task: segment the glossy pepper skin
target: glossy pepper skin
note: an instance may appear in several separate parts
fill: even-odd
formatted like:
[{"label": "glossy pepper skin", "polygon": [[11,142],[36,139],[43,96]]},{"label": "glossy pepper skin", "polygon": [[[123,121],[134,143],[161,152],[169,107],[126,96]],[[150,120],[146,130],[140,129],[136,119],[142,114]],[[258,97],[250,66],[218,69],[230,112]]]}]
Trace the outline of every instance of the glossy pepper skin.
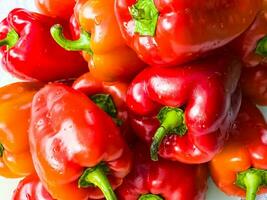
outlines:
[{"label": "glossy pepper skin", "polygon": [[65,1],[59,0],[35,0],[35,4],[39,11],[44,14],[53,17],[59,17],[65,19],[69,19],[73,13],[73,11],[75,4],[75,0],[63,0]]},{"label": "glossy pepper skin", "polygon": [[245,31],[251,24],[262,5],[262,0],[212,0],[204,2],[200,0],[193,1],[183,0],[176,1],[154,0],[115,0],[115,8],[117,20],[124,38],[128,45],[135,50],[141,59],[150,65],[163,66],[167,66],[181,64],[191,61],[204,54],[210,51],[223,46],[231,41]]},{"label": "glossy pepper skin", "polygon": [[[59,26],[55,26],[52,30],[52,34],[55,40],[65,49],[72,50],[84,51],[85,56],[88,61],[90,72],[96,77],[101,80],[106,81],[128,80],[133,77],[144,67],[144,63],[139,59],[135,52],[126,45],[122,37],[115,17],[114,8],[114,0],[107,0],[103,1],[95,0],[78,0],[75,7],[75,17],[77,22],[76,23],[73,17],[72,21],[74,32],[77,33],[76,37],[77,41],[67,41],[62,35],[61,29]],[[80,26],[76,26],[78,22]]]},{"label": "glossy pepper skin", "polygon": [[[230,44],[232,48],[242,60],[244,65],[244,69],[242,70],[241,83],[242,89],[244,94],[257,104],[262,105],[267,105],[267,56],[267,49],[264,44],[267,44],[267,16],[266,7],[264,4],[264,9],[258,15],[256,19],[249,29],[238,38]],[[262,3],[266,4],[265,2]]]},{"label": "glossy pepper skin", "polygon": [[54,200],[51,196],[46,190],[40,181],[38,177],[34,174],[26,177],[22,180],[19,183],[16,189],[13,194],[12,199],[13,200]]},{"label": "glossy pepper skin", "polygon": [[[130,122],[128,113],[128,109],[126,103],[126,96],[128,87],[128,83],[120,81],[112,82],[105,82],[100,80],[96,78],[90,73],[86,73],[76,80],[73,84],[73,88],[82,92],[97,104],[105,111],[110,115],[120,128],[121,133],[129,144],[132,143],[135,138],[130,126]],[[101,99],[100,101],[96,101],[99,96]]]},{"label": "glossy pepper skin", "polygon": [[0,154],[0,175],[7,178],[14,178],[23,176],[31,174],[34,170],[31,157],[29,148],[28,135],[28,129],[29,123],[31,102],[35,93],[41,88],[41,83],[25,83],[20,82],[12,84],[0,88]]},{"label": "glossy pepper skin", "polygon": [[201,165],[187,165],[182,163],[161,159],[157,162],[150,161],[149,150],[144,144],[137,143],[134,149],[134,157],[133,168],[130,174],[125,179],[122,185],[118,188],[117,193],[120,200],[183,200],[204,200],[207,187],[207,179],[208,173],[207,166],[203,164]]},{"label": "glossy pepper skin", "polygon": [[30,144],[34,165],[37,173],[46,188],[53,198],[64,200],[87,200],[88,198],[97,199],[103,198],[103,192],[107,200],[115,200],[116,198],[112,190],[116,188],[121,184],[124,177],[129,173],[131,164],[131,155],[116,125],[111,118],[85,95],[82,93],[64,85],[55,83],[46,86],[36,94],[33,100],[30,128]]},{"label": "glossy pepper skin", "polygon": [[245,193],[247,192],[246,200],[254,200],[256,196],[256,193],[267,193],[267,187],[266,189],[267,181],[267,144],[265,139],[267,135],[267,127],[263,116],[256,106],[247,100],[243,98],[241,109],[235,123],[234,128],[231,132],[231,137],[223,149],[223,151],[215,156],[210,163],[211,176],[218,187],[227,194],[241,197],[245,197]]},{"label": "glossy pepper skin", "polygon": [[159,155],[164,158],[192,164],[193,163],[203,163],[210,160],[221,150],[228,135],[228,130],[237,115],[240,105],[241,98],[239,90],[236,90],[240,74],[241,65],[235,60],[224,55],[220,55],[185,66],[173,68],[164,68],[150,67],[141,72],[132,82],[128,90],[126,103],[133,113],[131,123],[133,128],[140,138],[150,143],[152,139],[151,150],[151,156],[153,160],[157,160],[157,151],[159,148]]},{"label": "glossy pepper skin", "polygon": [[[0,24],[0,52],[2,55],[2,63],[4,68],[14,76],[24,79],[36,79],[42,81],[52,81],[62,79],[74,78],[82,74],[88,70],[85,62],[79,53],[75,52],[69,52],[61,48],[53,39],[50,34],[50,28],[53,24],[63,22],[57,19],[28,11],[24,9],[13,9],[8,15]],[[68,34],[66,29],[66,34],[70,36],[70,33]]]},{"label": "glossy pepper skin", "polygon": [[266,106],[267,106],[267,64],[265,65],[260,65],[256,67],[250,68],[243,68],[242,73],[241,79],[241,83],[243,94],[244,94],[255,103],[259,105]]},{"label": "glossy pepper skin", "polygon": [[242,60],[246,67],[253,67],[261,65],[267,65],[267,46],[266,48],[267,42],[267,6],[265,9],[260,12],[255,20],[248,30],[246,31],[239,37],[230,44],[232,48]]}]

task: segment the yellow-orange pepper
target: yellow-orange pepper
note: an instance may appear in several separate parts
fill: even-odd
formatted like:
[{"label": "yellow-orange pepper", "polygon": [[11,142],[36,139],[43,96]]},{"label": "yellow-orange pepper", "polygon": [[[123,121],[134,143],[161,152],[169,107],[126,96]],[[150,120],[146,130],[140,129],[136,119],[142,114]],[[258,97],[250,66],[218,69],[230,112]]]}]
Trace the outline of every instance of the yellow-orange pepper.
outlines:
[{"label": "yellow-orange pepper", "polygon": [[0,175],[9,178],[13,178],[28,175],[34,172],[34,168],[32,162],[31,156],[29,151],[28,134],[28,129],[30,114],[31,102],[34,95],[39,89],[42,85],[39,83],[21,82],[8,85],[4,87],[0,88]]},{"label": "yellow-orange pepper", "polygon": [[123,39],[115,17],[114,4],[114,0],[107,0],[103,1],[95,0],[78,0],[74,9],[75,18],[72,18],[71,22],[76,41],[67,40],[63,35],[62,31],[62,27],[58,25],[54,26],[51,30],[52,35],[58,44],[67,50],[76,51],[83,51],[84,56],[88,61],[91,74],[96,77],[102,80],[107,81],[128,80],[138,73],[145,65],[138,57],[135,52],[126,45]]}]

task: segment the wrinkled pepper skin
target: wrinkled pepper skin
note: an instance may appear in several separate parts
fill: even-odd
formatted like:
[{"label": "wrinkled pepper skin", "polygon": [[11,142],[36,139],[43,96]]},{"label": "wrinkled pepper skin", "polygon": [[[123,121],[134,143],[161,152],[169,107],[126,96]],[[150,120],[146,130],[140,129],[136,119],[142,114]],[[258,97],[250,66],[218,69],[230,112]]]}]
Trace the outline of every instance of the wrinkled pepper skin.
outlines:
[{"label": "wrinkled pepper skin", "polygon": [[[207,187],[207,183],[208,169],[206,165],[187,165],[182,163],[160,159],[157,163],[150,160],[149,153],[149,149],[144,146],[145,145],[139,143],[135,147],[134,152],[134,159],[133,168],[131,172],[125,179],[122,185],[118,188],[117,193],[120,200],[135,200],[140,199],[169,200],[204,200]],[[154,198],[145,198],[146,195],[155,195]]]},{"label": "wrinkled pepper skin", "polygon": [[[30,127],[30,144],[34,165],[37,173],[41,181],[53,198],[63,200],[87,200],[88,198],[97,199],[103,198],[103,191],[107,200],[116,199],[112,193],[112,188],[115,189],[121,184],[124,177],[129,173],[131,165],[131,154],[121,136],[118,128],[111,118],[84,94],[62,84],[53,83],[46,86],[36,94],[33,100]],[[93,174],[97,172],[99,176]],[[97,187],[101,187],[100,191]],[[92,177],[89,177],[91,173]]]},{"label": "wrinkled pepper skin", "polygon": [[73,13],[73,11],[75,4],[75,0],[63,0],[65,1],[59,0],[35,0],[35,4],[39,11],[44,14],[53,17],[59,17],[65,19],[69,19]]},{"label": "wrinkled pepper skin", "polygon": [[264,45],[267,41],[267,11],[263,9],[258,15],[256,19],[247,31],[245,32],[239,37],[230,44],[232,48],[242,60],[246,67],[253,67],[261,65],[267,65],[267,49]]},{"label": "wrinkled pepper skin", "polygon": [[0,88],[0,152],[0,175],[7,178],[13,178],[25,176],[30,174],[34,172],[34,169],[30,153],[28,138],[28,130],[31,104],[34,94],[41,88],[41,84],[37,83],[33,83],[27,82],[23,83],[21,82],[8,85]]},{"label": "wrinkled pepper skin", "polygon": [[[111,99],[114,107],[114,111],[108,114],[113,118],[120,128],[122,134],[128,143],[132,143],[135,138],[130,126],[130,122],[128,113],[128,109],[126,103],[126,96],[129,83],[119,81],[115,82],[105,82],[100,80],[96,78],[90,73],[86,73],[76,80],[73,84],[73,88],[82,92],[87,96],[91,98],[91,99],[98,95],[103,95]],[[103,100],[107,102],[107,99]],[[108,109],[104,108],[104,111]]]},{"label": "wrinkled pepper skin", "polygon": [[[235,123],[234,128],[231,132],[231,137],[223,149],[223,151],[215,156],[210,163],[211,176],[216,184],[223,192],[227,194],[241,197],[245,197],[246,190],[239,187],[237,181],[239,173],[249,171],[252,167],[255,171],[260,169],[266,172],[267,168],[267,145],[266,141],[267,131],[267,127],[263,116],[256,106],[247,100],[243,98],[241,109]],[[258,193],[267,193],[266,182],[266,176],[261,178],[265,181],[262,185],[253,185],[258,181],[256,180],[253,184],[247,179],[247,200],[251,200],[254,199],[251,193],[255,195],[259,187]]]},{"label": "wrinkled pepper skin", "polygon": [[[145,65],[138,57],[135,52],[126,45],[122,37],[115,17],[114,8],[114,0],[107,0],[103,1],[95,0],[78,0],[75,7],[75,17],[77,22],[75,22],[74,17],[71,21],[72,27],[76,30],[72,31],[76,34],[74,38],[77,39],[82,38],[83,41],[80,41],[81,46],[73,49],[77,42],[73,44],[73,41],[65,41],[56,34],[57,39],[54,39],[64,48],[71,50],[84,50],[84,56],[88,61],[90,71],[92,75],[103,81],[110,81],[125,80],[127,81],[135,76]],[[83,45],[84,41],[88,42]]]},{"label": "wrinkled pepper skin", "polygon": [[255,103],[259,105],[266,106],[267,106],[267,64],[265,65],[260,65],[256,67],[250,68],[243,68],[242,73],[241,79],[241,83],[243,94],[253,101]]},{"label": "wrinkled pepper skin", "polygon": [[[0,52],[2,55],[2,63],[4,68],[13,75],[22,79],[36,79],[42,81],[51,81],[76,77],[88,71],[87,64],[79,53],[75,52],[69,52],[61,48],[53,39],[50,34],[50,28],[53,24],[63,22],[60,20],[36,13],[30,12],[24,9],[14,9],[9,14],[0,24]],[[71,35],[66,31],[66,35]]]},{"label": "wrinkled pepper skin", "polygon": [[51,196],[46,190],[43,186],[38,177],[34,174],[26,177],[22,180],[19,183],[19,184],[13,194],[12,199],[13,200],[54,200]]},{"label": "wrinkled pepper skin", "polygon": [[[140,138],[150,143],[153,141],[151,146],[152,159],[156,160],[156,154],[152,152],[158,148],[160,156],[166,159],[175,160],[185,163],[203,163],[212,159],[222,148],[226,139],[228,138],[228,130],[234,121],[240,106],[241,99],[239,90],[236,89],[240,75],[241,66],[239,62],[224,55],[220,55],[185,66],[173,68],[164,68],[150,67],[141,72],[132,82],[128,90],[126,102],[132,113],[131,122],[133,128]],[[163,113],[166,107],[168,112]],[[155,149],[152,145],[157,145]],[[176,115],[169,117],[167,115]],[[170,124],[168,120],[171,120]]]},{"label": "wrinkled pepper skin", "polygon": [[181,64],[191,61],[204,54],[210,51],[223,46],[242,34],[251,24],[262,5],[262,0],[212,0],[204,2],[200,0],[193,1],[183,0],[176,1],[152,0],[115,0],[115,11],[118,23],[123,36],[127,44],[138,54],[141,59],[150,65],[161,66],[167,66]]}]

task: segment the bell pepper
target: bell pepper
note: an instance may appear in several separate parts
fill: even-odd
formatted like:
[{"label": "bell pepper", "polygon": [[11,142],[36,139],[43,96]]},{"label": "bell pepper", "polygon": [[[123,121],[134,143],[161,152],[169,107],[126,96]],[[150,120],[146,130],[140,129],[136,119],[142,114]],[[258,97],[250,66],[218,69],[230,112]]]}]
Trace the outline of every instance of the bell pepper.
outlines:
[{"label": "bell pepper", "polygon": [[128,114],[128,111],[126,103],[126,95],[128,87],[128,83],[119,81],[115,82],[105,82],[100,80],[96,78],[90,73],[86,73],[76,80],[72,86],[73,88],[82,92],[98,105],[101,109],[108,113],[113,119],[114,121],[120,128],[121,133],[129,144],[131,144],[135,138],[130,127],[130,122]]},{"label": "bell pepper", "polygon": [[144,67],[144,63],[140,60],[133,50],[126,45],[122,37],[115,17],[114,8],[114,0],[107,0],[103,1],[95,0],[78,0],[75,7],[75,12],[76,22],[72,21],[74,29],[78,27],[74,24],[77,23],[80,25],[77,30],[72,32],[78,33],[75,38],[80,38],[75,41],[67,40],[62,34],[62,27],[59,25],[54,26],[51,30],[52,35],[57,43],[67,50],[76,51],[84,51],[88,60],[90,72],[96,77],[101,80],[107,81],[128,80],[134,76]]},{"label": "bell pepper", "polygon": [[241,83],[243,94],[244,94],[255,103],[259,105],[266,106],[267,106],[267,64],[263,65],[260,65],[256,67],[250,68],[243,68],[241,78]]},{"label": "bell pepper", "polygon": [[0,88],[0,155],[0,175],[9,178],[14,178],[23,176],[31,174],[34,170],[30,153],[28,138],[28,129],[29,123],[31,102],[35,93],[40,89],[41,85],[40,83],[29,83],[31,82],[19,83],[20,82],[12,84]]},{"label": "bell pepper", "polygon": [[[76,52],[69,52],[61,48],[53,39],[50,34],[50,28],[54,23],[64,23],[60,20],[28,11],[24,9],[13,9],[8,15],[0,24],[0,52],[2,55],[2,63],[4,68],[14,76],[24,79],[36,79],[42,81],[51,81],[76,77],[88,71],[86,63],[80,54]],[[67,31],[65,35],[71,35]]]},{"label": "bell pepper", "polygon": [[22,180],[19,183],[16,189],[13,194],[12,199],[13,200],[53,200],[53,199],[43,186],[38,177],[34,174],[26,177]]},{"label": "bell pepper", "polygon": [[103,193],[107,200],[115,200],[116,197],[113,191],[121,184],[124,177],[129,173],[131,165],[131,154],[121,135],[119,130],[111,117],[102,110],[85,95],[83,93],[62,84],[54,83],[46,86],[37,93],[33,100],[30,126],[29,131],[30,144],[34,165],[39,178],[53,198],[63,200],[82,200],[103,198]]},{"label": "bell pepper", "polygon": [[[267,41],[267,13],[266,11],[267,7],[263,6],[264,8],[262,12],[258,14],[257,18],[248,30],[235,40],[230,45],[235,52],[240,57],[243,62],[245,67],[242,72],[241,80],[241,84],[243,93],[257,104],[263,105],[267,105],[267,47],[266,49]],[[264,1],[263,3],[267,5]]]},{"label": "bell pepper", "polygon": [[149,153],[149,149],[145,145],[138,143],[133,150],[134,156],[133,168],[131,172],[124,180],[122,185],[116,191],[120,200],[183,200],[204,200],[207,188],[207,183],[208,169],[206,164],[198,165],[187,165],[182,163],[160,159],[157,163],[150,160]]},{"label": "bell pepper", "polygon": [[164,68],[150,67],[141,72],[132,82],[128,90],[126,102],[133,114],[131,123],[133,128],[140,138],[150,143],[152,140],[151,149],[151,157],[154,161],[158,159],[158,150],[161,157],[186,163],[203,163],[210,160],[221,150],[228,135],[228,129],[238,113],[241,99],[239,90],[236,89],[240,75],[241,64],[235,60],[222,54],[208,59],[196,62],[189,65],[173,68]]},{"label": "bell pepper", "polygon": [[193,60],[210,51],[223,46],[231,41],[245,31],[250,25],[259,11],[262,5],[262,0],[236,0],[228,1],[222,0],[198,1],[178,0],[180,1],[150,0],[115,0],[115,6],[116,16],[123,36],[128,45],[135,50],[141,59],[150,65],[163,66],[167,66],[181,64]]},{"label": "bell pepper", "polygon": [[63,0],[65,1],[59,0],[35,0],[35,4],[39,11],[44,14],[53,17],[59,17],[65,19],[69,19],[73,13],[73,11],[75,4],[75,0]]},{"label": "bell pepper", "polygon": [[263,0],[263,9],[267,9],[267,0]]},{"label": "bell pepper", "polygon": [[267,63],[267,46],[266,48],[267,42],[267,10],[264,10],[260,13],[259,13],[256,19],[249,29],[239,37],[230,44],[232,48],[242,60],[246,67],[254,67],[260,65],[266,65]]},{"label": "bell pepper", "polygon": [[234,125],[234,128],[231,132],[231,136],[228,142],[220,153],[215,156],[210,163],[210,167],[211,175],[215,183],[221,190],[227,194],[241,197],[245,197],[246,193],[246,200],[255,200],[256,194],[267,193],[267,147],[266,143],[267,129],[266,123],[263,116],[256,106],[247,100],[243,99],[240,112]]}]

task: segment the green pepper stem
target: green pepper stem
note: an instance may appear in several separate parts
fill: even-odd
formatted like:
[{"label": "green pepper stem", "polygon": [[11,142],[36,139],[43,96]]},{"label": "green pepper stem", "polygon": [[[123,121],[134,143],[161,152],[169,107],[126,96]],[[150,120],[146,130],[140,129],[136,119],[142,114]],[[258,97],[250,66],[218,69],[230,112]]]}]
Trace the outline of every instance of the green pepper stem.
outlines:
[{"label": "green pepper stem", "polygon": [[103,193],[106,199],[109,200],[117,200],[117,198],[112,188],[106,175],[105,170],[102,165],[98,165],[97,167],[91,168],[86,169],[82,176],[80,177],[79,182],[79,187],[88,187],[92,185],[99,188]]},{"label": "green pepper stem", "polygon": [[129,11],[134,20],[135,24],[135,32],[140,34],[142,36],[153,36],[155,35],[158,18],[159,14],[154,2],[154,0],[137,0],[137,3],[133,5],[133,6],[129,8]]},{"label": "green pepper stem", "polygon": [[246,200],[255,200],[256,198],[257,193],[260,187],[264,185],[266,186],[267,180],[267,171],[265,170],[261,170],[252,168],[238,174],[236,184],[240,187],[246,190]]},{"label": "green pepper stem", "polygon": [[14,46],[15,46],[19,39],[19,36],[17,32],[13,29],[11,29],[7,34],[6,38],[5,38],[2,40],[0,40],[0,47],[3,46],[7,46],[8,48],[8,49],[13,47]]},{"label": "green pepper stem", "polygon": [[111,95],[107,94],[96,94],[90,97],[90,98],[93,102],[110,116],[111,116],[113,120],[117,126],[121,126],[123,123],[123,121],[121,119],[117,118],[117,109],[115,104],[113,100]]},{"label": "green pepper stem", "polygon": [[96,94],[90,97],[90,99],[96,104],[104,111],[110,115],[112,117],[116,117],[117,115],[117,110],[114,102],[111,96],[112,95],[106,94]]},{"label": "green pepper stem", "polygon": [[258,41],[256,49],[255,53],[256,51],[256,55],[257,54],[261,56],[265,56],[263,57],[267,56],[267,36],[264,37]]},{"label": "green pepper stem", "polygon": [[157,195],[151,194],[146,194],[141,196],[140,196],[138,200],[163,200],[163,198]]},{"label": "green pepper stem", "polygon": [[0,158],[3,156],[4,148],[2,144],[0,142]]},{"label": "green pepper stem", "polygon": [[247,174],[247,175],[244,180],[247,190],[246,191],[246,199],[249,200],[255,200],[257,192],[261,183],[262,182],[261,177],[257,176],[259,175],[253,174]]},{"label": "green pepper stem", "polygon": [[52,26],[50,30],[50,32],[53,38],[57,43],[59,45],[66,50],[71,51],[85,51],[91,54],[92,54],[91,45],[90,46],[91,39],[91,35],[87,32],[83,30],[81,30],[80,34],[80,38],[77,40],[70,40],[66,39],[63,33],[63,29],[61,25],[57,24],[53,26]]},{"label": "green pepper stem", "polygon": [[150,149],[150,153],[152,161],[157,161],[158,159],[158,150],[164,137],[171,132],[175,134],[177,134],[181,136],[185,134],[187,130],[186,126],[184,122],[184,114],[182,110],[177,108],[164,107],[159,113],[158,116],[159,121],[160,119],[161,124],[154,135]]}]

